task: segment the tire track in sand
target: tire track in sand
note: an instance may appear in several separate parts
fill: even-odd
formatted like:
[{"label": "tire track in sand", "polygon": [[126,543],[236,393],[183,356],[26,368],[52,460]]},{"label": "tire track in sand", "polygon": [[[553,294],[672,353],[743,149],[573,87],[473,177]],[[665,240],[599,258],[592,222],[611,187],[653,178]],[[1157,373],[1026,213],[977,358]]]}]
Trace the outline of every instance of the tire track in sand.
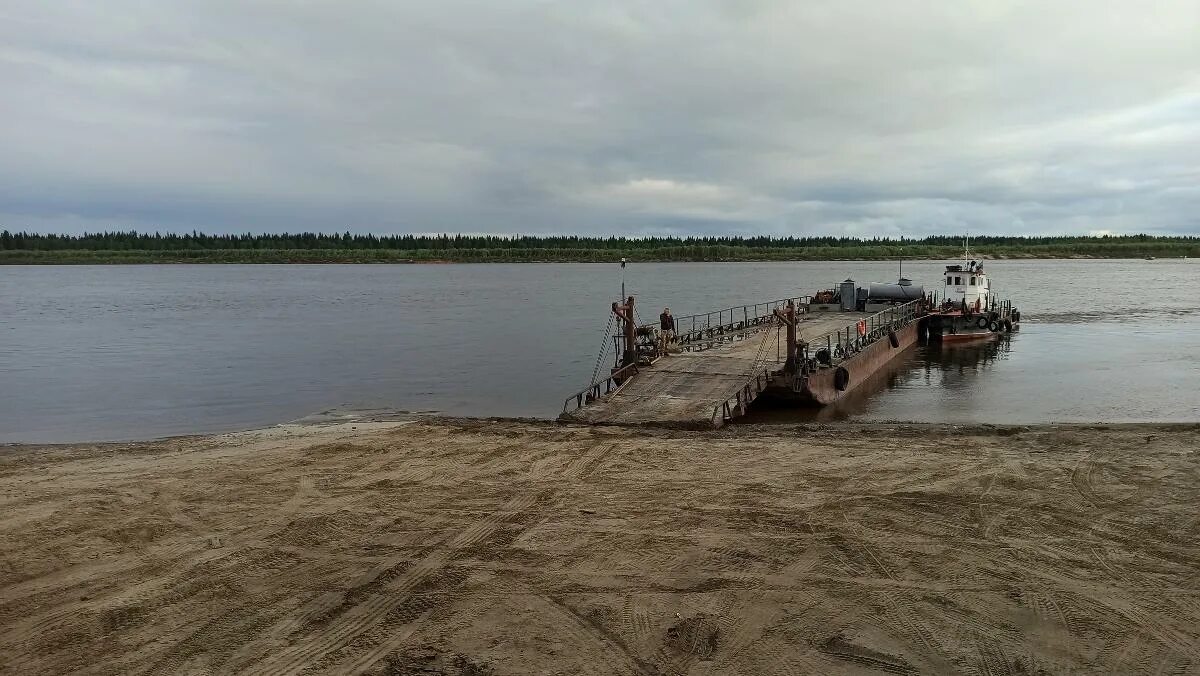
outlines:
[{"label": "tire track in sand", "polygon": [[[604,647],[597,654],[603,656],[603,664],[595,665],[597,670],[583,673],[595,673],[599,675],[620,674],[640,674],[648,676],[656,676],[660,671],[637,656],[621,638],[598,621],[577,610],[564,599],[554,595],[546,595],[530,588],[529,594],[542,602],[543,608],[548,609],[551,614],[556,614],[563,620],[557,626],[566,633],[568,638],[576,645],[584,645],[590,642]],[[619,655],[621,659],[614,659]]]},{"label": "tire track in sand", "polygon": [[[50,606],[50,610],[41,615],[35,614],[25,617],[0,638],[0,647],[8,645],[17,647],[16,658],[24,659],[36,657],[33,653],[36,638],[70,625],[76,621],[80,612],[89,610],[116,596],[130,596],[144,599],[168,591],[179,584],[179,579],[188,577],[186,573],[181,576],[154,577],[131,588],[113,583],[88,591],[87,600]],[[185,571],[219,562],[230,557],[253,556],[250,545],[287,527],[285,520],[320,494],[315,491],[310,477],[300,475],[295,492],[280,505],[277,518],[271,523],[228,536],[228,542],[218,549],[202,549],[194,542],[190,547],[185,543],[176,544],[166,550],[174,556],[164,556],[163,552],[157,552],[156,558],[172,561],[177,568],[182,567]],[[140,554],[128,554],[102,564],[80,564],[30,580],[25,584],[0,590],[0,608],[10,601],[20,601],[47,594],[60,594],[87,584],[92,580],[108,581],[114,571],[132,568],[145,562]],[[211,581],[200,586],[208,589],[218,582]]]},{"label": "tire track in sand", "polygon": [[976,670],[984,676],[1012,676],[1013,672],[1008,659],[1000,645],[990,637],[981,635],[977,637],[976,654]]},{"label": "tire track in sand", "polygon": [[[558,488],[553,487],[511,498],[503,507],[454,536],[445,546],[419,560],[387,587],[387,592],[373,595],[335,618],[321,629],[314,639],[276,652],[263,661],[248,668],[245,673],[251,676],[290,676],[298,674],[308,666],[341,649],[379,623],[391,613],[410,601],[414,590],[429,578],[434,577],[466,550],[478,550],[478,545],[497,532],[505,524],[518,519],[535,504],[549,499]],[[598,444],[570,462],[556,478],[569,480],[582,478],[595,469],[601,460],[614,448],[616,444]],[[391,651],[372,649],[370,655],[378,658],[359,666],[368,668]],[[389,647],[401,645],[406,636],[386,642]]]},{"label": "tire track in sand", "polygon": [[[410,636],[414,633],[443,606],[460,598],[463,592],[462,588],[470,573],[469,569],[449,567],[422,581],[402,604],[387,614],[381,622],[356,638],[348,646],[350,655],[342,660],[340,664],[329,670],[335,673],[363,673],[405,644]],[[325,656],[317,669],[327,670],[327,663],[337,656],[331,653]],[[469,612],[456,614],[461,619],[465,613],[472,617],[479,612],[477,605]],[[383,640],[375,640],[373,634],[383,633]]]}]

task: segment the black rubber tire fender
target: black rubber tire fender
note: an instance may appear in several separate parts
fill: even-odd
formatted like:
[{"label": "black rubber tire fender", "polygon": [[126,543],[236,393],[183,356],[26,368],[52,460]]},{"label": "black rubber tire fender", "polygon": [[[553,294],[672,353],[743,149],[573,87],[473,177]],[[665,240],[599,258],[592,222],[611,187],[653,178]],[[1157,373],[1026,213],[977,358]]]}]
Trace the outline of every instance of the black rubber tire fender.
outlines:
[{"label": "black rubber tire fender", "polygon": [[1001,331],[1001,326],[998,322],[993,321],[988,325],[988,329],[995,333]]},{"label": "black rubber tire fender", "polygon": [[888,338],[891,348],[899,348],[899,340],[897,335],[894,329],[889,329],[888,334]]},{"label": "black rubber tire fender", "polygon": [[834,373],[834,386],[839,391],[844,391],[848,388],[850,377],[849,371],[845,368],[839,366]]},{"label": "black rubber tire fender", "polygon": [[988,328],[990,322],[987,316],[981,316],[976,320],[976,325],[980,328]]}]

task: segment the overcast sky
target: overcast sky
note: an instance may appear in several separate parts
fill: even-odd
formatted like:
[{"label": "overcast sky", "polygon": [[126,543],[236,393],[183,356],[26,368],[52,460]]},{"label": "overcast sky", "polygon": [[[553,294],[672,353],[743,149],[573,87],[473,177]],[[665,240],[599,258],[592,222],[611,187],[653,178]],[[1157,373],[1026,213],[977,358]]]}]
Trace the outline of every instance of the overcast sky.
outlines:
[{"label": "overcast sky", "polygon": [[4,0],[0,16],[0,228],[66,232],[93,229],[410,232],[921,235],[935,233],[1200,233],[1200,2],[1080,2],[663,0],[298,2],[284,1]]}]

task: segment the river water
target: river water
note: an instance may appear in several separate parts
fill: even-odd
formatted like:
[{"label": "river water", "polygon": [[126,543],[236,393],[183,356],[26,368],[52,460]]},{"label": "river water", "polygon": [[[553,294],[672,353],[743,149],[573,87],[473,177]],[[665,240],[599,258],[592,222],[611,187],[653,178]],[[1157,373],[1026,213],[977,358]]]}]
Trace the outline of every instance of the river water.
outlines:
[{"label": "river water", "polygon": [[[267,266],[86,266],[0,267],[0,442],[60,442],[128,439],[243,429],[286,421],[323,411],[404,410],[466,415],[554,417],[566,396],[588,384],[613,302],[621,293],[621,270],[613,264],[489,265]],[[1195,260],[990,261],[993,290],[1014,300],[1025,320],[1021,332],[999,343],[964,349],[917,348],[877,377],[871,396],[856,398],[815,418],[1011,423],[1200,420],[1200,296],[1194,287],[1200,268]],[[897,263],[849,262],[637,264],[625,269],[624,282],[649,320],[666,304],[678,315],[807,293],[851,277],[860,282],[896,280]],[[904,275],[929,286],[940,280],[941,261],[905,262]],[[804,420],[814,413],[766,411],[751,420]]]}]

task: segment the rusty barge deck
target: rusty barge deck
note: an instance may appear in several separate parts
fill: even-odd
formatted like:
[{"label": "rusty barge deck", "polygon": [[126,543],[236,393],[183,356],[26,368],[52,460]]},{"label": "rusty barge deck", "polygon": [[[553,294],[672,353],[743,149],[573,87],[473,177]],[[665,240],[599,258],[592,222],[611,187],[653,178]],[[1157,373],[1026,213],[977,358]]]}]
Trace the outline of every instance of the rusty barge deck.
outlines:
[{"label": "rusty barge deck", "polygon": [[[770,372],[780,369],[786,360],[786,347],[781,344],[785,334],[776,324],[764,324],[746,331],[735,340],[716,344],[708,349],[681,352],[658,357],[649,364],[640,366],[612,392],[597,398],[565,416],[569,420],[598,424],[658,424],[683,427],[696,427],[721,424],[725,417],[723,406],[756,376],[768,376]],[[797,323],[797,332],[801,340],[816,342],[865,317],[867,313],[847,312],[829,312],[803,316]],[[768,377],[766,385],[771,385],[777,379]]]},{"label": "rusty barge deck", "polygon": [[914,301],[871,314],[811,303],[806,296],[680,318],[681,335],[666,355],[657,345],[657,326],[633,326],[633,298],[624,305],[614,304],[613,311],[624,322],[624,336],[614,339],[623,358],[609,375],[565,400],[561,420],[594,424],[637,424],[693,428],[717,427],[746,412],[748,406],[764,393],[780,398],[819,405],[831,404],[864,382],[875,371],[918,340],[918,321],[926,316],[924,301]]},{"label": "rusty barge deck", "polygon": [[659,320],[679,333],[666,345],[670,332],[659,332],[659,324],[639,324],[634,296],[612,304],[611,310],[621,329],[597,359],[597,370],[609,346],[614,347],[614,366],[607,376],[566,398],[560,419],[595,424],[649,424],[682,427],[717,427],[744,413],[763,393],[788,402],[830,405],[870,380],[871,376],[919,341],[954,338],[968,331],[964,321],[975,322],[972,333],[1012,331],[1021,318],[1009,302],[992,297],[982,308],[978,297],[972,309],[965,298],[940,302],[938,290],[927,294],[903,277],[895,284],[873,284],[860,288],[851,278],[813,296],[799,296],[675,318],[669,325],[665,313]]}]

